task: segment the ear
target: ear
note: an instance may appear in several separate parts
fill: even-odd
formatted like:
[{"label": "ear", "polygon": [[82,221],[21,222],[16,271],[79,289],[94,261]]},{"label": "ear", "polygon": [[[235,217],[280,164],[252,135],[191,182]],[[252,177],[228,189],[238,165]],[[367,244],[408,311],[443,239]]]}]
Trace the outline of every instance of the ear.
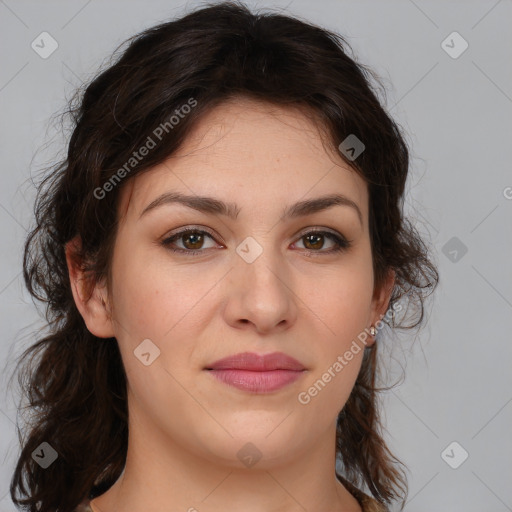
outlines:
[{"label": "ear", "polygon": [[[392,292],[395,284],[396,274],[394,270],[390,269],[385,279],[380,288],[375,290],[372,301],[371,321],[371,325],[375,326],[376,323],[383,318],[388,308]],[[375,341],[375,337],[369,343],[371,346]]]},{"label": "ear", "polygon": [[89,278],[84,273],[78,257],[81,246],[81,238],[77,236],[66,244],[65,249],[66,258],[72,292],[76,306],[84,320],[88,330],[94,335],[101,338],[107,338],[114,337],[113,322],[111,318],[109,300],[106,285],[103,283],[91,283]]}]

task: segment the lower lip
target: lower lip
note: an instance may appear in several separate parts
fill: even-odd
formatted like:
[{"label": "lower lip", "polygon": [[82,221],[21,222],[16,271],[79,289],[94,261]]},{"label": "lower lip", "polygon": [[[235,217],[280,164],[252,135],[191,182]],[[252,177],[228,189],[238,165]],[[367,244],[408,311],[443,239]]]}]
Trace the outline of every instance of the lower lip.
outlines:
[{"label": "lower lip", "polygon": [[300,378],[304,371],[281,370],[261,371],[253,371],[234,369],[226,369],[224,370],[208,370],[211,374],[224,383],[242,390],[259,393],[265,393],[275,391],[284,387]]}]

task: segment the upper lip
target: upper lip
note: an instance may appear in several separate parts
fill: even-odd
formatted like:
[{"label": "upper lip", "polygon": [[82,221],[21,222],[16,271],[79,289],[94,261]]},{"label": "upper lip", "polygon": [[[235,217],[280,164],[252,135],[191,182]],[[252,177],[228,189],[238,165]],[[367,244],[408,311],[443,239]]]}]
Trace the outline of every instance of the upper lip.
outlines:
[{"label": "upper lip", "polygon": [[235,369],[253,371],[289,370],[298,371],[305,370],[305,367],[297,360],[281,352],[277,352],[261,355],[249,352],[244,352],[221,359],[206,367],[207,370],[216,370]]}]

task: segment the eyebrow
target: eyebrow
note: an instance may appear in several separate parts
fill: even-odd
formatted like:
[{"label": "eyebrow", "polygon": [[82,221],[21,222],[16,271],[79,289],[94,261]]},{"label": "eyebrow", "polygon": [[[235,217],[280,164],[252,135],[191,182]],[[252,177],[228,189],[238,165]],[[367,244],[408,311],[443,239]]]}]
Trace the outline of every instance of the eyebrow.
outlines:
[{"label": "eyebrow", "polygon": [[[236,220],[241,209],[234,203],[227,203],[215,198],[203,196],[193,196],[187,195],[177,192],[167,192],[159,196],[143,209],[139,219],[150,211],[164,205],[173,204],[177,203],[207,214],[219,214],[230,218]],[[363,219],[361,210],[355,202],[346,196],[339,194],[330,194],[316,198],[300,201],[285,208],[282,215],[282,219],[291,219],[316,213],[325,210],[334,206],[346,206],[355,210],[358,216],[361,226],[363,223]]]}]

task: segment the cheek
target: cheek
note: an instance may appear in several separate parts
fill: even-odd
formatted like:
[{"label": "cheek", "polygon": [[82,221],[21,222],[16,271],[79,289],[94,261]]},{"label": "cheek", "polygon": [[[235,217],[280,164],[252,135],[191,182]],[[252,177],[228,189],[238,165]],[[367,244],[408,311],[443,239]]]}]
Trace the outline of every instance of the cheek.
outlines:
[{"label": "cheek", "polygon": [[[171,266],[162,258],[151,258],[141,250],[127,251],[120,250],[113,266],[113,300],[115,307],[116,335],[131,389],[146,405],[158,403],[179,403],[187,398],[180,383],[191,389],[195,383],[190,379],[200,368],[202,361],[198,352],[198,340],[202,339],[209,320],[211,302],[216,295],[214,285],[223,276],[222,271],[216,279],[212,272],[204,272],[205,277],[199,276],[197,268]],[[149,366],[145,366],[136,356],[141,353],[143,340],[149,340],[156,348],[145,342],[158,357]]]},{"label": "cheek", "polygon": [[312,333],[313,337],[312,344],[316,350],[316,363],[308,379],[302,387],[298,399],[299,407],[303,407],[314,417],[329,411],[334,419],[347,401],[359,372],[366,345],[363,341],[369,337],[364,329],[369,327],[373,282],[371,263],[369,259],[363,257],[353,265],[340,266],[331,276],[323,276],[318,280],[319,286],[302,292],[305,297],[307,306],[312,312],[310,318],[317,326]]},{"label": "cheek", "polygon": [[[188,272],[171,269],[160,261],[151,260],[141,251],[123,251],[121,247],[114,261],[112,274],[115,330],[130,390],[137,404],[134,410],[141,409],[150,417],[161,413],[164,420],[166,408],[179,408],[190,400],[181,383],[188,382],[191,359],[200,324],[193,319],[202,313],[198,299],[207,292],[207,285]],[[145,366],[141,354],[149,353],[150,364]],[[189,405],[188,409],[194,409],[193,405]]]},{"label": "cheek", "polygon": [[356,265],[340,265],[339,269],[335,269],[328,275],[324,275],[316,279],[315,285],[308,279],[304,279],[300,296],[305,298],[304,303],[318,321],[319,328],[326,334],[325,343],[328,353],[343,350],[346,345],[350,345],[352,339],[363,331],[369,320],[373,290],[373,283],[372,270],[360,262]]},{"label": "cheek", "polygon": [[139,339],[150,338],[163,344],[172,332],[179,331],[183,321],[190,324],[190,317],[187,317],[212,285],[208,282],[214,279],[199,279],[195,269],[168,265],[163,258],[150,258],[143,250],[125,251],[120,248],[113,267],[113,296],[116,318],[124,329],[119,335]]}]

